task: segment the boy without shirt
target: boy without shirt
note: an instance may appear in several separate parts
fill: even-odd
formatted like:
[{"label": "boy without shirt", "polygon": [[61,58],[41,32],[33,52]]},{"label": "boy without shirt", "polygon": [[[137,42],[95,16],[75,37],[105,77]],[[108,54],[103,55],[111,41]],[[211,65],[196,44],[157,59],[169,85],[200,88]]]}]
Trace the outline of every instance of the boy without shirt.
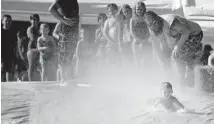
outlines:
[{"label": "boy without shirt", "polygon": [[106,52],[107,56],[108,61],[115,63],[119,63],[120,61],[120,51],[119,34],[120,24],[117,18],[118,8],[118,6],[116,4],[112,3],[108,5],[107,8],[109,16],[109,17],[106,21],[104,27],[104,35],[108,41],[106,48],[107,54]]}]

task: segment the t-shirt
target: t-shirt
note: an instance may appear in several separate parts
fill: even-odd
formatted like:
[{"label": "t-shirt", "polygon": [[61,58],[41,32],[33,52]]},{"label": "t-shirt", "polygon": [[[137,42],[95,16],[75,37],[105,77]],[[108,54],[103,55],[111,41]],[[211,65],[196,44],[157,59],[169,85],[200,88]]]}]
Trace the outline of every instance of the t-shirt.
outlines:
[{"label": "t-shirt", "polygon": [[2,60],[9,59],[15,59],[16,53],[15,55],[16,49],[16,32],[13,30],[12,29],[6,30],[2,28],[2,32],[1,36],[2,34],[1,43],[1,54],[2,52],[1,56]]},{"label": "t-shirt", "polygon": [[65,15],[65,17],[70,18],[79,18],[79,6],[77,0],[56,0],[56,3],[58,3],[62,9]]}]

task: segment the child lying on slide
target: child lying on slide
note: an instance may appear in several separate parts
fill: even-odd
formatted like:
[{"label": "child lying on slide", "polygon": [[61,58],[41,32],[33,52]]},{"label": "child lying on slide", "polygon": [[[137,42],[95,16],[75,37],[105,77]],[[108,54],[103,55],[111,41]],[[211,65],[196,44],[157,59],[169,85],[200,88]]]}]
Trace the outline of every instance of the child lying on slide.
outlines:
[{"label": "child lying on slide", "polygon": [[180,113],[187,113],[201,115],[207,115],[205,114],[209,115],[211,113],[207,113],[197,112],[191,110],[185,109],[185,108],[181,102],[175,97],[172,95],[173,91],[172,86],[169,82],[164,82],[162,86],[162,97],[157,100],[153,107],[153,109],[158,110],[156,107],[159,105],[161,105],[168,111]]}]

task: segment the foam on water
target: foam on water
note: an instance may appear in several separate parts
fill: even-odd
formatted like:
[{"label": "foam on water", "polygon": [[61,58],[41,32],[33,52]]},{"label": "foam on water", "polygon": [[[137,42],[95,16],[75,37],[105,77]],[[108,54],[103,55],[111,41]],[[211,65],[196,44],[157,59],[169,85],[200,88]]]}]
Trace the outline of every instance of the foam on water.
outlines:
[{"label": "foam on water", "polygon": [[[2,109],[2,121],[13,121],[19,119],[18,122],[21,123],[24,121],[28,123],[44,123],[42,124],[51,123],[95,123],[214,123],[214,115],[182,114],[166,112],[154,112],[153,110],[149,110],[151,106],[160,95],[161,84],[163,81],[163,73],[156,71],[152,73],[148,71],[145,73],[126,67],[125,69],[105,71],[105,70],[91,74],[89,85],[87,87],[83,86],[77,86],[75,81],[69,82],[66,86],[34,84],[2,84],[2,100],[3,104]],[[199,94],[193,89],[188,88],[181,92],[179,90],[176,83],[172,82],[174,94],[184,105],[188,109],[194,110],[196,112],[202,112],[206,113],[210,112],[214,112],[214,94]],[[21,106],[26,105],[25,101],[27,105],[24,109],[18,108]],[[21,94],[20,98],[15,98]],[[15,110],[14,107],[17,107]]]},{"label": "foam on water", "polygon": [[[184,114],[173,113],[167,112],[155,112],[151,110],[148,110],[160,94],[160,81],[156,76],[156,79],[136,77],[138,76],[136,74],[132,76],[124,74],[119,77],[115,77],[116,71],[115,74],[108,77],[108,79],[100,77],[99,81],[93,81],[90,87],[80,87],[76,86],[71,82],[67,87],[61,88],[61,90],[54,93],[45,94],[41,93],[36,98],[36,102],[40,105],[32,111],[32,115],[31,119],[33,123],[101,123],[214,123],[213,115]],[[210,112],[214,111],[214,95],[209,94],[205,95],[198,94],[192,89],[187,89],[183,92],[179,92],[177,87],[173,85],[174,94],[184,105],[188,109],[194,110],[196,112]],[[142,115],[136,119],[133,119],[133,117],[138,116],[140,112]],[[140,73],[139,76],[143,76]]]}]

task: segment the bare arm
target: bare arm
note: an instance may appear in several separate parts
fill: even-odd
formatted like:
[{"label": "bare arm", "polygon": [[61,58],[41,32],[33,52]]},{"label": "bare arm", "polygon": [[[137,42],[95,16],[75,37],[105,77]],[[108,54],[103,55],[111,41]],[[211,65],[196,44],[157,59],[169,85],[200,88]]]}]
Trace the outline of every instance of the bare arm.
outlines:
[{"label": "bare arm", "polygon": [[180,109],[184,109],[184,106],[178,101],[179,100],[175,98],[174,100],[174,104],[176,104]]},{"label": "bare arm", "polygon": [[22,41],[18,41],[18,51],[19,55],[23,61],[24,59],[24,57],[22,51],[21,50],[22,46],[23,48]]},{"label": "bare arm", "polygon": [[177,47],[179,48],[177,49],[180,49],[184,43],[188,38],[190,34],[191,33],[189,29],[184,26],[180,27],[176,27],[176,29],[180,34],[181,32],[181,37],[180,38],[175,45]]},{"label": "bare arm", "polygon": [[32,44],[34,37],[33,39],[33,34],[30,28],[28,28],[27,31],[27,37],[29,38],[28,49],[30,49],[33,43]]},{"label": "bare arm", "polygon": [[[59,11],[57,10],[62,8],[60,6],[57,2],[56,0],[55,2],[53,2],[49,8],[49,12],[57,19],[58,19],[58,20],[63,22],[64,17],[58,12]],[[63,13],[63,12],[62,11],[62,13]]]},{"label": "bare arm", "polygon": [[37,44],[37,48],[39,52],[41,52],[47,49],[47,47],[41,47],[41,38],[38,38]]},{"label": "bare arm", "polygon": [[57,23],[54,30],[52,34],[53,36],[56,40],[60,40],[59,30],[60,28],[60,23]]},{"label": "bare arm", "polygon": [[[69,18],[64,18],[65,13],[64,15],[63,11],[63,7],[62,9],[61,6],[56,2],[60,0],[56,0],[49,8],[49,12],[58,20],[64,23],[65,24],[72,26],[76,24],[76,19],[72,19],[70,18],[68,19]],[[58,10],[62,10],[61,13],[61,15],[58,11]]]},{"label": "bare arm", "polygon": [[79,40],[76,48],[75,56],[77,61],[79,60],[81,47],[82,42],[80,41]]},{"label": "bare arm", "polygon": [[108,41],[114,44],[115,43],[117,42],[113,42],[115,41],[110,37],[108,31],[109,33],[109,20],[106,20],[104,27],[104,35]]},{"label": "bare arm", "polygon": [[97,29],[95,33],[95,43],[99,43],[98,42],[100,36],[99,29]]}]

